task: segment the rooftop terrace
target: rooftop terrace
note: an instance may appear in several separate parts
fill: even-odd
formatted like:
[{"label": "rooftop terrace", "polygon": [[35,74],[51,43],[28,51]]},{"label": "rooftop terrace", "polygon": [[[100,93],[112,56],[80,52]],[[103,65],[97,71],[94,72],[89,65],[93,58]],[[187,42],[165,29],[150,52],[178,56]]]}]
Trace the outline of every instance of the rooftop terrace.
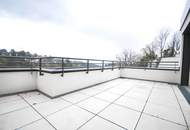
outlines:
[{"label": "rooftop terrace", "polygon": [[0,130],[89,130],[176,130],[190,130],[190,97],[190,38],[190,8],[188,0],[186,8],[183,16],[180,30],[183,36],[180,54],[180,61],[173,61],[145,62],[130,62],[90,59],[59,57],[14,57],[0,56]]},{"label": "rooftop terrace", "polygon": [[62,130],[77,130],[75,129],[84,130],[123,130],[121,129],[136,130],[187,130],[190,125],[190,107],[185,99],[176,85],[164,83],[136,80],[119,78],[114,80],[104,83],[85,89],[53,99],[50,98],[37,91],[2,97],[0,99],[0,130],[55,130],[53,129]]}]

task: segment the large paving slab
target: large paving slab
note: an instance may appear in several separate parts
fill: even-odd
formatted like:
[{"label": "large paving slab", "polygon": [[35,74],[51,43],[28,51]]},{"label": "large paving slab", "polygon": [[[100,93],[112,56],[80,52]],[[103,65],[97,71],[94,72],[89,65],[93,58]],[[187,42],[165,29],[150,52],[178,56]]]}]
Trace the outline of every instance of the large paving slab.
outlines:
[{"label": "large paving slab", "polygon": [[96,129],[105,130],[123,130],[121,129],[136,130],[187,130],[190,126],[190,106],[176,85],[172,85],[164,83],[127,79],[117,79],[105,83],[94,86],[90,88],[65,95],[58,98],[52,99],[49,98],[37,91],[19,94],[10,96],[0,97],[0,130],[12,130],[16,129],[23,130],[55,130],[53,129],[62,130],[98,130]]}]

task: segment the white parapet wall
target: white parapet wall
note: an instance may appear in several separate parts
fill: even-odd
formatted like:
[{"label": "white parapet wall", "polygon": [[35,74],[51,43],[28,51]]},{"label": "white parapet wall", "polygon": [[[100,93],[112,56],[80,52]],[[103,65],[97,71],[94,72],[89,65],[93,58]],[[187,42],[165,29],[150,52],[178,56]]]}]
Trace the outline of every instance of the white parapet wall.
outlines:
[{"label": "white parapet wall", "polygon": [[80,89],[84,88],[100,83],[114,79],[120,77],[120,70],[116,69],[112,70],[104,70],[102,73],[101,70],[91,71],[89,71],[88,75],[85,71],[77,72],[73,72],[65,73],[63,77],[61,77],[61,74],[54,74],[44,73],[43,77],[38,75],[37,82],[37,89],[46,94],[52,97],[55,97],[64,94]]},{"label": "white parapet wall", "polygon": [[89,71],[88,75],[85,71],[75,72],[71,72],[65,73],[63,77],[62,78],[61,73],[57,74],[47,73],[43,73],[45,74],[41,76],[40,77],[39,72],[4,72],[0,73],[0,95],[4,95],[8,94],[21,92],[25,91],[36,90],[36,89],[50,96],[50,97],[54,97],[74,91],[80,89],[95,85],[104,82],[121,77],[140,79],[158,81],[178,84],[180,81],[180,71],[165,70],[137,69],[125,68],[120,70],[119,69],[115,69],[112,71],[111,69],[102,71],[101,73],[101,70],[97,70],[91,71]]},{"label": "white parapet wall", "polygon": [[130,78],[140,79],[147,80],[158,81],[162,82],[166,82],[170,83],[179,84],[180,82],[180,71],[166,70],[158,70],[154,69],[156,70],[150,69],[140,69],[128,68],[124,68],[126,69],[121,69],[121,77]]},{"label": "white parapet wall", "polygon": [[37,72],[2,72],[4,73],[0,73],[0,95],[3,95],[15,93],[26,91],[35,90],[36,88],[36,78]]}]

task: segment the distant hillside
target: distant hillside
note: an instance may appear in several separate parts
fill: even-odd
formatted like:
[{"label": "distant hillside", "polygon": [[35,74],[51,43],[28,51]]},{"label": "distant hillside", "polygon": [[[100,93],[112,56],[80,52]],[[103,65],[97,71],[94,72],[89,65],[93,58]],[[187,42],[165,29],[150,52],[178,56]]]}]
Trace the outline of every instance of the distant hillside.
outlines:
[{"label": "distant hillside", "polygon": [[[31,67],[31,61],[28,59],[19,59],[15,57],[11,58],[1,57],[0,60],[0,68],[14,67],[23,67],[28,68],[26,67]],[[35,53],[33,54],[27,51],[22,50],[20,51],[16,51],[13,49],[12,49],[9,51],[5,49],[0,49],[0,56],[13,56],[30,57],[47,57],[46,55],[42,56]],[[60,68],[61,64],[61,59],[59,58],[52,58],[48,57],[50,58],[43,58],[43,67],[46,68]],[[85,60],[83,61],[76,61],[68,59],[65,59],[65,61],[64,66],[70,68],[70,67],[79,68],[86,68],[87,64]],[[101,61],[99,64],[93,63],[89,63],[89,67],[92,68],[98,67],[100,68],[102,64]],[[33,66],[35,66],[35,62],[34,60],[33,62]],[[39,65],[37,64],[36,64],[37,67]]]},{"label": "distant hillside", "polygon": [[28,51],[20,50],[22,51],[16,51],[13,49],[12,49],[9,51],[5,49],[0,49],[0,56],[17,56],[30,57],[42,57],[42,55],[39,55],[35,53],[33,54]]}]

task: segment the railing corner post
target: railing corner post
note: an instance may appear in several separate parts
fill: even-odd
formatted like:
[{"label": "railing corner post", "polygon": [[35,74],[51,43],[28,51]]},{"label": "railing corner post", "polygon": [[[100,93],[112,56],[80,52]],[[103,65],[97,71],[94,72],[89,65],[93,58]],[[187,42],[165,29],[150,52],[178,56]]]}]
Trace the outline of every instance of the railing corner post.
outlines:
[{"label": "railing corner post", "polygon": [[119,63],[119,71],[121,68],[121,60]]},{"label": "railing corner post", "polygon": [[61,61],[63,62],[61,62],[62,64],[62,74],[61,75],[63,78],[64,74],[64,59],[63,57]]},{"label": "railing corner post", "polygon": [[42,76],[43,75],[42,70],[42,58],[39,58],[39,75]]},{"label": "railing corner post", "polygon": [[114,61],[112,61],[112,72],[114,69]]},{"label": "railing corner post", "polygon": [[104,59],[102,62],[102,68],[101,72],[105,71],[104,70]]},{"label": "railing corner post", "polygon": [[87,75],[89,72],[89,59],[87,59],[87,65],[86,68],[87,66],[86,71]]}]

